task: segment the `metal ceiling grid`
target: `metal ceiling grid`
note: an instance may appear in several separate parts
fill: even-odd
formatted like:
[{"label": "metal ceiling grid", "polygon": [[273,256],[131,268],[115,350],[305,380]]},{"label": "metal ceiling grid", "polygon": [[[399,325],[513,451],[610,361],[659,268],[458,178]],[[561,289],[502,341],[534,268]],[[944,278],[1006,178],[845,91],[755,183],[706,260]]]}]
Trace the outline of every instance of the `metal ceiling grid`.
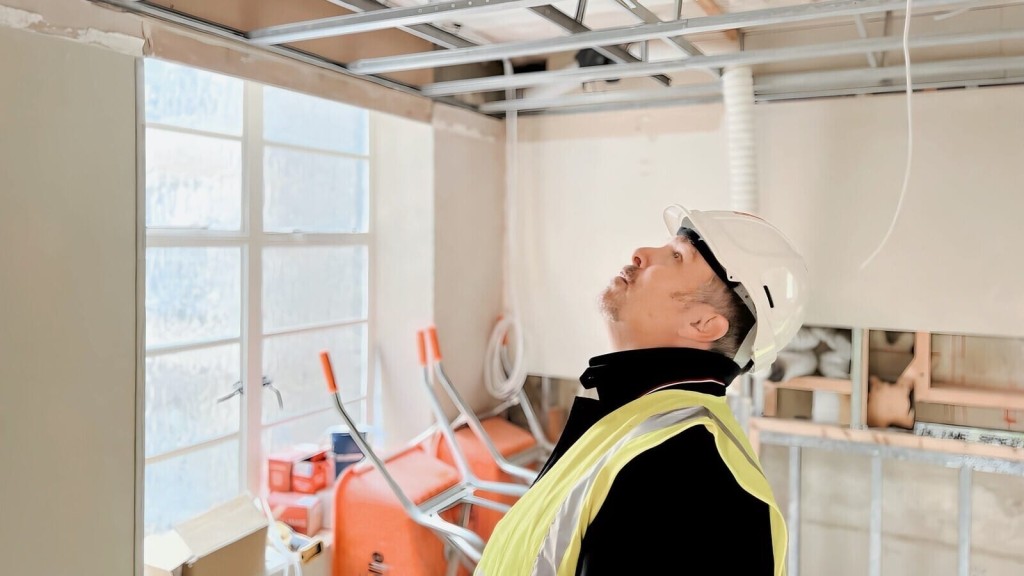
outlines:
[{"label": "metal ceiling grid", "polygon": [[[906,89],[904,63],[886,66],[877,55],[904,48],[902,35],[868,36],[863,16],[904,14],[908,0],[832,0],[724,13],[710,0],[698,0],[707,16],[680,19],[682,0],[675,0],[674,19],[666,21],[636,0],[611,0],[641,23],[593,30],[583,24],[588,0],[577,0],[573,17],[544,0],[456,0],[392,7],[374,0],[329,0],[353,13],[242,30],[142,0],[91,0],[180,24],[204,33],[230,39],[394,88],[500,117],[509,112],[544,113],[707,102],[721,99],[721,71],[728,67],[815,60],[863,54],[867,67],[825,67],[812,71],[755,75],[755,97],[761,101],[888,92]],[[966,87],[1024,82],[1024,48],[1018,53],[984,57],[942,59],[910,63],[914,89]],[[296,42],[337,37],[397,28],[431,43],[436,50],[339,62],[289,45]],[[468,15],[505,14],[512,10],[527,11],[565,33],[560,36],[481,44],[447,29],[443,24]],[[741,35],[753,29],[840,22],[856,25],[857,39],[745,50]],[[1024,41],[1024,27],[1009,25],[1000,29],[980,31],[968,27],[964,31],[908,37],[906,48],[914,50]],[[385,77],[390,73],[413,70],[430,70],[493,62],[503,63],[504,74],[441,80],[416,86]],[[974,9],[1020,5],[1018,1],[980,3],[976,0],[911,0],[914,16],[941,13],[935,20]],[[512,60],[538,59],[574,51],[591,51],[600,57],[578,65],[555,70],[541,65],[516,72]],[[740,35],[737,51],[705,55],[690,39],[707,33]],[[692,70],[708,72],[709,82],[676,82],[670,75]],[[569,88],[555,95],[530,96],[529,88],[558,85]],[[668,58],[649,58],[651,43],[662,43],[672,49]],[[652,81],[619,83],[622,79],[646,79]]]}]

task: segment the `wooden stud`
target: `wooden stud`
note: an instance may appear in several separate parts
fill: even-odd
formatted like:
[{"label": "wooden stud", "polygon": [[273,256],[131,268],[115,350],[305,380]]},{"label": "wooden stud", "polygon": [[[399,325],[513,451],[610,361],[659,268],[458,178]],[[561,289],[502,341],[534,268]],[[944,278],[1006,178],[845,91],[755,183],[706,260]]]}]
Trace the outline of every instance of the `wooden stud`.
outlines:
[{"label": "wooden stud", "polygon": [[[696,2],[701,9],[708,15],[715,15],[723,13],[722,8],[713,0],[696,0]],[[735,29],[723,30],[723,33],[732,41],[737,41],[738,37],[738,31]]]}]

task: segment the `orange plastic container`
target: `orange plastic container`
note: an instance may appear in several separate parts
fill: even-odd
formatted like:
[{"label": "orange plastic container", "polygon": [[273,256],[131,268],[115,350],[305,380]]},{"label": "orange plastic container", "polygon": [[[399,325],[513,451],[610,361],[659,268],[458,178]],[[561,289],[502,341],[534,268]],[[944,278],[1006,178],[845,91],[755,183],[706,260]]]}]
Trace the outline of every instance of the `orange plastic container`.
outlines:
[{"label": "orange plastic container", "polygon": [[[481,480],[515,483],[521,481],[501,470],[486,447],[468,427],[463,427],[456,431],[455,436],[463,452],[474,475]],[[536,440],[530,432],[501,417],[491,417],[480,422],[500,454],[509,460],[522,453],[535,447]],[[479,506],[473,506],[470,512],[470,518],[467,527],[477,533],[486,542],[504,513],[499,511]],[[438,432],[435,436],[436,454],[441,461],[454,466],[454,461],[448,446],[442,434]],[[481,491],[477,495],[511,505],[518,499],[513,496],[495,494]],[[537,465],[525,465],[526,468],[537,469]]]},{"label": "orange plastic container", "polygon": [[[334,539],[333,576],[368,576],[385,574],[391,576],[443,576],[446,568],[443,542],[433,531],[418,524],[411,519],[381,474],[365,462],[345,468],[335,483],[333,519],[334,525]],[[419,504],[459,483],[460,479],[457,470],[429,453],[421,446],[413,446],[384,460],[386,468],[413,503]],[[444,513],[445,520],[457,522],[457,508]]]}]

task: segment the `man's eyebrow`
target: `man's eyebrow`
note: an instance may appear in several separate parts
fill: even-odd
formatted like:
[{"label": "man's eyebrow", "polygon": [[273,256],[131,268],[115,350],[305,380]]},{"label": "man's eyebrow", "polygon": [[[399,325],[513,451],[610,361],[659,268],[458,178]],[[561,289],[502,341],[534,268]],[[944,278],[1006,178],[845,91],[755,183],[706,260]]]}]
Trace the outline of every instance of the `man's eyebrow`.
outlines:
[{"label": "man's eyebrow", "polygon": [[670,243],[677,248],[681,247],[685,250],[696,250],[692,243],[689,239],[683,236],[675,236]]}]

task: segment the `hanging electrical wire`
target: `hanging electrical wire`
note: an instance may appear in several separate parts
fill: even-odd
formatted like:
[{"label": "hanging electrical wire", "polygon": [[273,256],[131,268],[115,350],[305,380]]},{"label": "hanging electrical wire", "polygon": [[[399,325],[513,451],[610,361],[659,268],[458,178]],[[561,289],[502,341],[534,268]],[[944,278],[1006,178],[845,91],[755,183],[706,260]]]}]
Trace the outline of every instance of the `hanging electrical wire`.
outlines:
[{"label": "hanging electrical wire", "polygon": [[859,266],[862,271],[880,252],[889,239],[893,231],[902,207],[908,186],[911,169],[913,150],[912,94],[911,63],[909,49],[909,34],[911,18],[911,8],[912,0],[907,0],[903,37],[903,47],[905,74],[906,92],[907,134],[907,147],[905,168],[902,186],[896,208],[888,229],[882,240],[872,254]]}]

